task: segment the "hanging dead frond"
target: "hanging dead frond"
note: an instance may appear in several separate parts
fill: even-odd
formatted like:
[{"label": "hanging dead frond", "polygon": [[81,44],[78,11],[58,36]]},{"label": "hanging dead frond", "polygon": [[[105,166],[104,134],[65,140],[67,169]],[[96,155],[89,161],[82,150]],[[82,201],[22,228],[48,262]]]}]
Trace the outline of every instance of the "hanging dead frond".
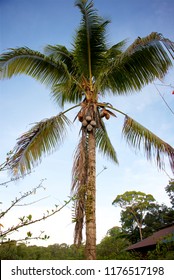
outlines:
[{"label": "hanging dead frond", "polygon": [[75,223],[74,240],[74,244],[80,245],[82,241],[82,232],[84,223],[85,207],[86,188],[87,176],[87,136],[84,130],[82,130],[82,137],[76,150],[72,172],[72,191],[74,196],[75,194],[74,207],[73,220]]},{"label": "hanging dead frond", "polygon": [[42,121],[33,126],[30,130],[17,139],[17,143],[13,150],[9,159],[8,160],[8,166],[10,170],[16,176],[23,175],[31,171],[32,167],[38,164],[37,163],[41,161],[42,156],[51,152],[59,145],[61,144],[63,140],[66,133],[66,125],[69,125],[71,123],[67,117],[61,113],[54,117]]},{"label": "hanging dead frond", "polygon": [[131,118],[127,116],[126,115],[122,133],[128,143],[137,149],[139,149],[143,146],[145,154],[148,160],[155,159],[157,166],[161,169],[165,168],[164,167],[164,155],[167,155],[169,160],[170,165],[173,172],[174,174],[174,150],[169,144],[165,142],[150,131]]}]

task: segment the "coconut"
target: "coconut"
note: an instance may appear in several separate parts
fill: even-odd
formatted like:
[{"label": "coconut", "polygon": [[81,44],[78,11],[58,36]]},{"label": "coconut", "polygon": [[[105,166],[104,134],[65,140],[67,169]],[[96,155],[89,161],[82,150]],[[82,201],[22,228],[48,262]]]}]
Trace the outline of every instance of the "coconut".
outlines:
[{"label": "coconut", "polygon": [[89,132],[92,131],[93,128],[91,124],[88,124],[87,127],[87,129]]},{"label": "coconut", "polygon": [[83,116],[82,112],[79,112],[78,114],[78,118],[81,123],[83,120]]},{"label": "coconut", "polygon": [[85,128],[88,124],[86,120],[83,120],[82,124]]},{"label": "coconut", "polygon": [[108,112],[105,116],[106,119],[108,120],[110,118],[110,114]]},{"label": "coconut", "polygon": [[96,125],[96,121],[92,120],[90,123],[90,126],[91,124],[94,128]]},{"label": "coconut", "polygon": [[86,120],[89,121],[93,120],[92,119],[91,116],[86,116]]}]

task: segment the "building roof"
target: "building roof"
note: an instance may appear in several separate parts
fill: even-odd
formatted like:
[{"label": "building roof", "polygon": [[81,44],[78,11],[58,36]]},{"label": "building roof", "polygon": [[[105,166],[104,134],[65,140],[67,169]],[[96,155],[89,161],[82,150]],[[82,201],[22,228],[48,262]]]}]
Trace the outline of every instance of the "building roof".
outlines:
[{"label": "building roof", "polygon": [[159,241],[163,240],[164,237],[170,234],[174,235],[174,223],[173,225],[167,226],[164,228],[154,233],[150,236],[139,242],[128,247],[127,250],[131,250],[143,248],[150,246],[156,245]]}]

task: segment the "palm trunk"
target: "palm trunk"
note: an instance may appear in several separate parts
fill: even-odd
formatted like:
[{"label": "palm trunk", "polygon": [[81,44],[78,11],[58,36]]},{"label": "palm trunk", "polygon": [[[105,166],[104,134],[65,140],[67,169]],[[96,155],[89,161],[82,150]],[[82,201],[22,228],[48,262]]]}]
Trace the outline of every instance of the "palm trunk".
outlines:
[{"label": "palm trunk", "polygon": [[90,132],[92,133],[89,133],[88,144],[88,180],[87,184],[86,201],[86,207],[85,211],[86,217],[86,259],[89,260],[95,260],[96,258],[96,215],[95,211],[96,207],[95,208],[96,200],[96,149],[95,136],[94,132]]}]

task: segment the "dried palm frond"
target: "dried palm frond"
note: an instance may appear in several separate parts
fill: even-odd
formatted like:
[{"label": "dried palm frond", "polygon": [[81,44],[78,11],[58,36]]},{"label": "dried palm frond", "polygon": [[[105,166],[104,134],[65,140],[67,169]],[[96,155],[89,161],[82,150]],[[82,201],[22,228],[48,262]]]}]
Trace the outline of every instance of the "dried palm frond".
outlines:
[{"label": "dried palm frond", "polygon": [[87,136],[84,130],[82,130],[82,137],[76,150],[75,155],[74,163],[72,171],[72,189],[73,195],[75,195],[73,220],[76,224],[75,223],[74,240],[74,244],[80,245],[82,241],[82,232],[84,223],[85,207],[86,188],[87,176]]},{"label": "dried palm frond", "polygon": [[164,155],[167,155],[169,160],[172,171],[174,172],[174,150],[169,144],[165,142],[150,131],[131,118],[127,116],[126,115],[122,133],[125,138],[129,144],[138,149],[139,149],[143,146],[145,154],[148,160],[151,160],[153,156],[155,160],[157,165],[160,169],[164,168]]},{"label": "dried palm frond", "polygon": [[71,123],[67,117],[61,113],[60,114],[49,119],[44,120],[40,122],[35,125],[27,132],[17,139],[17,143],[12,152],[12,154],[8,161],[8,165],[10,170],[12,171],[14,175],[23,175],[31,171],[32,167],[36,165],[41,161],[43,154],[47,154],[53,151],[57,146],[61,144],[63,140],[66,133],[66,125],[69,125]]}]

